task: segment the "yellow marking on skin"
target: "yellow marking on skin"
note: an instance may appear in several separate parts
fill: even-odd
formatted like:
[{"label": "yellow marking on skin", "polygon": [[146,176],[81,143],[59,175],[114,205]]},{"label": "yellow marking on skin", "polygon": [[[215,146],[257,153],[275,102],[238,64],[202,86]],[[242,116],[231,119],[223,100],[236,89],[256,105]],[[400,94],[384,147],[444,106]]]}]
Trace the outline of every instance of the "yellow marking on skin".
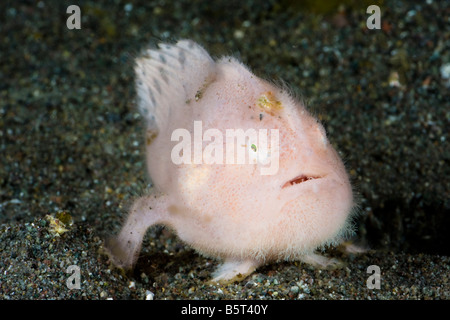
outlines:
[{"label": "yellow marking on skin", "polygon": [[167,208],[167,209],[169,213],[178,215],[179,214],[183,212],[180,208],[174,205],[172,205]]},{"label": "yellow marking on skin", "polygon": [[149,130],[146,133],[146,145],[149,146],[153,141],[156,137],[157,136],[157,132]]},{"label": "yellow marking on skin", "polygon": [[211,83],[213,81],[206,79],[205,80],[203,84],[196,93],[194,98],[196,102],[200,100],[203,96],[204,93],[208,87]]},{"label": "yellow marking on skin", "polygon": [[264,111],[272,115],[283,108],[281,101],[277,100],[274,94],[270,91],[263,93],[257,100],[257,105]]},{"label": "yellow marking on skin", "polygon": [[189,191],[194,192],[195,192],[200,188],[204,186],[206,182],[207,183],[211,173],[209,166],[193,165],[187,170],[186,177],[186,187]]}]

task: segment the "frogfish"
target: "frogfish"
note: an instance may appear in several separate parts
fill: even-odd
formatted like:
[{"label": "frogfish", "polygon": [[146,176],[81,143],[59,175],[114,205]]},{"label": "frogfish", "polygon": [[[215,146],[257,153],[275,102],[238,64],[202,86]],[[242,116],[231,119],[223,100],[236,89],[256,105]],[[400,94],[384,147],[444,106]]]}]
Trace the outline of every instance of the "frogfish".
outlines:
[{"label": "frogfish", "polygon": [[180,240],[202,255],[219,260],[220,264],[212,275],[212,282],[241,281],[265,263],[281,261],[300,261],[322,267],[336,264],[336,259],[325,257],[318,252],[327,246],[337,245],[353,232],[352,220],[355,204],[352,186],[343,161],[328,139],[323,125],[287,87],[258,77],[236,58],[228,55],[214,60],[203,47],[191,40],[182,39],[175,43],[160,43],[157,47],[144,50],[135,62],[137,106],[145,122],[145,148],[147,169],[153,186],[146,195],[135,199],[119,234],[105,241],[105,248],[112,263],[128,271],[135,266],[147,229],[154,225],[163,225],[174,231]]}]

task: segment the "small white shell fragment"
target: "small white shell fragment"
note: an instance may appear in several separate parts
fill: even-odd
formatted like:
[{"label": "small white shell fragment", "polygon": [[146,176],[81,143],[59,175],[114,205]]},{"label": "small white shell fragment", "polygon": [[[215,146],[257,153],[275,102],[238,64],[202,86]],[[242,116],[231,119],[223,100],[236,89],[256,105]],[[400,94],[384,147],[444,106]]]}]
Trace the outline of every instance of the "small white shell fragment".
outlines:
[{"label": "small white shell fragment", "polygon": [[147,289],[145,293],[146,295],[145,300],[153,300],[154,296],[154,293],[148,290]]}]

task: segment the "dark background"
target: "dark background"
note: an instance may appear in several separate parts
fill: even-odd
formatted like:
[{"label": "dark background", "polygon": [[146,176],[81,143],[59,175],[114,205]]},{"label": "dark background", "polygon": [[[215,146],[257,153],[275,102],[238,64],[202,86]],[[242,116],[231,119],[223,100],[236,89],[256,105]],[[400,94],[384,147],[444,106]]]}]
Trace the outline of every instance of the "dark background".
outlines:
[{"label": "dark background", "polygon": [[[0,222],[9,225],[23,224],[59,211],[69,211],[77,225],[89,228],[100,238],[117,231],[127,207],[134,197],[145,193],[150,181],[145,170],[141,119],[135,107],[133,76],[133,59],[151,42],[189,38],[201,43],[212,55],[233,54],[238,57],[258,75],[270,79],[282,79],[303,97],[308,106],[323,122],[330,140],[343,156],[359,199],[359,208],[357,241],[376,249],[404,253],[449,255],[449,173],[450,81],[440,70],[450,63],[449,1],[305,1],[300,5],[295,1],[273,1],[0,1]],[[81,30],[68,30],[66,8],[72,4],[80,5],[82,13]],[[366,9],[372,3],[381,7],[382,30],[368,30]],[[400,86],[391,85],[397,74]],[[165,237],[165,233],[158,228],[155,235]]]}]

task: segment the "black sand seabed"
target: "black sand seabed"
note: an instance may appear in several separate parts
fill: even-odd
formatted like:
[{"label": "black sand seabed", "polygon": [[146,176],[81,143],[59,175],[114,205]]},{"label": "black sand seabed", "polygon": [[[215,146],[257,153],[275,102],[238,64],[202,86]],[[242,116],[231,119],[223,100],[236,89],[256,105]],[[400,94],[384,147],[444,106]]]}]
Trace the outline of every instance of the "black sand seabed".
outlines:
[{"label": "black sand seabed", "polygon": [[[52,1],[1,1],[0,33],[0,223],[0,299],[449,299],[449,196],[450,54],[449,1],[432,1],[334,2],[305,2],[301,7],[293,1],[229,1],[223,2],[197,1],[156,2],[138,1],[78,2]],[[260,75],[284,80],[301,93],[307,103],[324,123],[331,141],[343,155],[360,199],[357,241],[375,249],[361,255],[343,255],[331,248],[326,254],[340,258],[346,265],[338,270],[317,270],[300,263],[275,263],[263,267],[241,283],[218,286],[206,284],[218,262],[199,256],[168,231],[157,227],[150,230],[134,273],[127,276],[109,266],[105,257],[99,253],[104,236],[117,232],[131,199],[146,192],[149,185],[145,170],[141,119],[134,108],[133,59],[149,41],[192,37],[216,55],[234,53]],[[70,213],[75,223],[58,237],[45,217],[62,211]],[[82,30],[67,30],[66,7],[77,3],[82,11]],[[369,30],[366,26],[366,7],[377,3],[381,9],[382,30]],[[381,273],[381,289],[368,289],[369,265],[379,265]],[[70,275],[66,270],[71,264],[80,267],[80,289],[69,289],[66,282]]]}]

